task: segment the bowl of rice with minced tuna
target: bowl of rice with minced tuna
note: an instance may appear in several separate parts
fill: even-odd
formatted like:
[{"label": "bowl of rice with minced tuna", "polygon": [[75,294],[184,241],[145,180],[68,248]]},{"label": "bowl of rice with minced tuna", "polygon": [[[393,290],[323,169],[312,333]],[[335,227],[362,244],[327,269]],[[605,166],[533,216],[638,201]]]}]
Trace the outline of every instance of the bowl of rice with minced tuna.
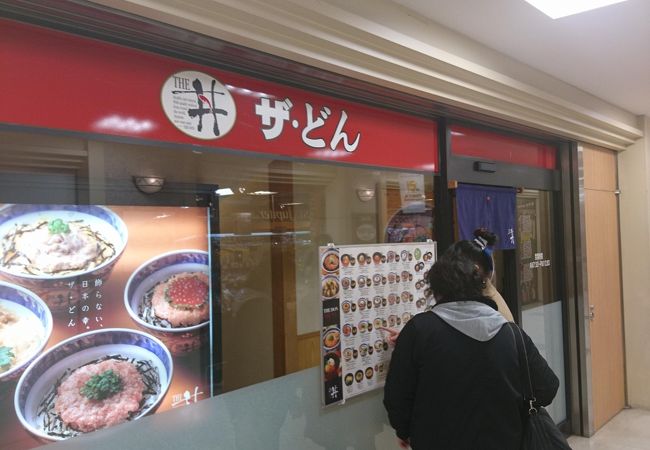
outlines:
[{"label": "bowl of rice with minced tuna", "polygon": [[169,388],[173,374],[173,362],[170,352],[160,340],[140,331],[114,328],[87,332],[65,340],[45,352],[29,365],[19,380],[15,391],[14,404],[18,419],[29,432],[44,440],[61,440],[137,419],[156,410]]}]

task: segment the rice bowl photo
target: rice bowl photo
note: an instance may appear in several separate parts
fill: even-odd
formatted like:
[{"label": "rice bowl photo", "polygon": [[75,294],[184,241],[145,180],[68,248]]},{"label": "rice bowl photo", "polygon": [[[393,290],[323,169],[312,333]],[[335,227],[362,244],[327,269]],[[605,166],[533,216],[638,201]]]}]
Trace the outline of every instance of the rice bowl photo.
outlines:
[{"label": "rice bowl photo", "polygon": [[170,352],[161,341],[145,333],[133,330],[115,328],[87,332],[65,340],[48,350],[31,363],[21,377],[15,390],[14,405],[17,416],[23,426],[33,435],[46,440],[60,440],[139,418],[156,410],[168,390],[173,374],[173,364]]},{"label": "rice bowl photo", "polygon": [[53,326],[51,313],[47,306],[35,293],[21,287],[6,283],[0,281],[0,382],[16,379],[33,359],[44,349],[51,335]]},{"label": "rice bowl photo", "polygon": [[323,347],[327,350],[333,350],[337,348],[339,344],[340,340],[340,329],[336,326],[330,326],[323,329],[322,339]]},{"label": "rice bowl photo", "polygon": [[[322,285],[322,290],[321,290],[323,298],[328,299],[333,298],[337,296],[339,292],[339,283],[337,277],[329,275],[323,278]],[[348,289],[351,284],[349,278],[342,278],[341,283],[344,289]]]},{"label": "rice bowl photo", "polygon": [[339,270],[339,256],[337,251],[330,250],[324,253],[322,257],[322,266],[325,271],[330,273]]},{"label": "rice bowl photo", "polygon": [[8,281],[28,288],[41,297],[54,313],[61,312],[79,301],[81,294],[80,280],[96,282],[106,280],[125,248],[128,240],[128,230],[122,219],[109,208],[99,206],[79,205],[14,205],[0,207],[0,276]]},{"label": "rice bowl photo", "polygon": [[145,262],[133,272],[126,284],[124,292],[124,304],[130,317],[139,327],[161,339],[167,346],[173,355],[182,355],[198,349],[207,338],[210,319],[210,296],[209,263],[208,252],[189,249],[169,252],[155,257]]}]

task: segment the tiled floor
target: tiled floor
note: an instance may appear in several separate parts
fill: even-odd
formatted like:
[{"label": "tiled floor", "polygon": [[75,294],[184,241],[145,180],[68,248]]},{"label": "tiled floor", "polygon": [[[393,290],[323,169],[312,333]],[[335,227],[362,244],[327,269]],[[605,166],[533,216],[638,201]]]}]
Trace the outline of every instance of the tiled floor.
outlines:
[{"label": "tiled floor", "polygon": [[635,409],[628,409],[621,412],[593,436],[590,439],[574,436],[569,439],[569,443],[573,450],[650,450],[650,411]]}]

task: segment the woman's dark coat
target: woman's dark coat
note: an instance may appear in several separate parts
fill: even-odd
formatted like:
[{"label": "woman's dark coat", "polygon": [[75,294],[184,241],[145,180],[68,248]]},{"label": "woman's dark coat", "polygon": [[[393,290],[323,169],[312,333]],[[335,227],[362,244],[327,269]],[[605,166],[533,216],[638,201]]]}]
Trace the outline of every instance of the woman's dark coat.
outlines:
[{"label": "woman's dark coat", "polygon": [[[431,311],[416,315],[402,330],[393,353],[385,388],[384,404],[388,412],[389,419],[399,438],[409,440],[413,450],[518,450],[520,446],[523,420],[525,416],[522,379],[515,338],[512,328],[488,306],[477,302],[455,302],[437,306]],[[538,406],[550,404],[557,392],[559,381],[528,336],[523,332]],[[440,307],[440,314],[434,312]]]}]

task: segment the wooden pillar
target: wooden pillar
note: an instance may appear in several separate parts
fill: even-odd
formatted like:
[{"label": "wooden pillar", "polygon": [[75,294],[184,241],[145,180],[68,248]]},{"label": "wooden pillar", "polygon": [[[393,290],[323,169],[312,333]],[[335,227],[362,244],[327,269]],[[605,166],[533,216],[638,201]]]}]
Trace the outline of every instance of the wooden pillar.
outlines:
[{"label": "wooden pillar", "polygon": [[292,163],[288,161],[274,161],[269,164],[269,191],[277,194],[269,194],[269,209],[271,213],[270,239],[271,245],[272,300],[274,364],[274,376],[278,377],[298,370],[298,360],[297,356],[298,348],[296,306],[295,239],[295,219],[290,208],[280,206],[284,204],[293,203],[293,186]]}]

